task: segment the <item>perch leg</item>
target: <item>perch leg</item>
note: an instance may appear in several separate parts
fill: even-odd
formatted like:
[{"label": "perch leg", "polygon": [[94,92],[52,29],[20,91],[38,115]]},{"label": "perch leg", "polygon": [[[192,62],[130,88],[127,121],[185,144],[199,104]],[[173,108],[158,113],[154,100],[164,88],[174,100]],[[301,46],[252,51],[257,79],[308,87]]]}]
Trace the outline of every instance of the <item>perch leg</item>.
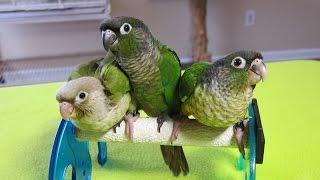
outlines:
[{"label": "perch leg", "polygon": [[233,128],[234,130],[234,135],[236,139],[237,145],[240,153],[242,154],[243,158],[245,158],[244,142],[243,137],[245,129],[246,126],[248,121],[246,120],[242,120],[244,121],[241,121],[235,124]]},{"label": "perch leg", "polygon": [[125,131],[127,135],[130,140],[133,140],[134,126],[134,122],[141,116],[138,114],[133,114],[129,113],[131,114],[127,114],[124,118],[126,124]]},{"label": "perch leg", "polygon": [[105,162],[106,164],[107,158],[107,146],[106,142],[98,142],[98,156],[97,154],[98,163],[102,166],[104,166]]},{"label": "perch leg", "polygon": [[65,179],[65,169],[70,165],[72,165],[72,178],[79,180],[89,180],[91,177],[92,166],[89,152],[88,143],[87,141],[78,141],[74,134],[74,126],[70,121],[62,120],[58,129],[53,146],[50,161],[48,179],[51,180],[58,180]]}]

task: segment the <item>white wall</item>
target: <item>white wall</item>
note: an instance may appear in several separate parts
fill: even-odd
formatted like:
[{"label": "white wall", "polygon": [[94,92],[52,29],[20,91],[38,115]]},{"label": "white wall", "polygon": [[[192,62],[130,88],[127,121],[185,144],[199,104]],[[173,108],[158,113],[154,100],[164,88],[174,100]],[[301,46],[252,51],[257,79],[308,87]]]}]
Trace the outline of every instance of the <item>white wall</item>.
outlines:
[{"label": "white wall", "polygon": [[[320,48],[320,25],[319,21],[320,15],[320,0],[238,0],[233,0],[233,7],[237,7],[233,10],[239,14],[234,16],[234,25],[232,34],[234,35],[234,45],[233,49],[246,49],[250,48],[255,50],[272,51],[276,50]],[[248,27],[243,26],[243,21],[246,8],[247,9],[253,9],[256,13],[256,25]]]},{"label": "white wall", "polygon": [[1,31],[0,35],[1,41],[1,55],[2,59],[25,59],[46,56],[52,56],[68,54],[83,53],[96,51],[100,49],[100,33],[96,27],[99,25],[99,21],[80,21],[75,23],[66,22],[62,23],[52,23],[30,24],[9,25],[1,26]]},{"label": "white wall", "polygon": [[191,56],[191,46],[190,42],[191,38],[190,36],[191,32],[191,22],[189,8],[187,0],[141,0],[137,1],[127,0],[111,0],[111,11],[112,16],[133,16],[143,20],[147,24],[154,35],[164,43],[176,50],[179,55],[184,56]]},{"label": "white wall", "polygon": [[[227,1],[219,0],[208,0],[207,21],[208,26],[209,48],[213,55],[221,55],[239,49],[254,49],[264,51],[309,48],[320,48],[320,37],[319,35],[320,23],[317,23],[320,16],[318,8],[320,5],[320,0],[307,0],[303,1],[293,0],[272,0],[268,1],[240,0],[231,0]],[[38,57],[57,56],[61,56],[73,54],[101,54],[104,52],[101,45],[100,34],[98,30],[99,21],[79,21],[77,22],[51,23],[33,24],[7,25],[0,25],[0,59],[4,60],[17,59],[30,59]],[[111,15],[116,16],[123,15],[134,16],[144,20],[151,30],[161,41],[175,49],[181,57],[191,57],[191,16],[188,0],[111,0]],[[243,26],[245,9],[254,9],[256,12],[256,25],[249,27]]]},{"label": "white wall", "polygon": [[[176,50],[181,57],[191,57],[191,35],[192,33],[191,14],[188,0],[138,0],[139,3],[135,3],[131,0],[112,0],[112,15],[117,16],[124,15],[137,17],[143,20],[150,28],[153,33],[164,43]],[[215,54],[223,54],[232,50],[232,17],[229,11],[225,11],[232,5],[231,1],[217,1],[209,0],[208,3],[207,18],[208,34],[209,44],[208,49]]]}]

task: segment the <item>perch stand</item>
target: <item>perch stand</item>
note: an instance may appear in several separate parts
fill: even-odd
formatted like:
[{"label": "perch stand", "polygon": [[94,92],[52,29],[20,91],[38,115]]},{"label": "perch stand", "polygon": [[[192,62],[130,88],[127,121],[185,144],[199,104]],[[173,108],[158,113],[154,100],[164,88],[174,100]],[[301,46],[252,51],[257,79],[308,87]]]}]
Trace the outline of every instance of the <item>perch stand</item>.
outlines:
[{"label": "perch stand", "polygon": [[[225,128],[213,128],[202,125],[192,120],[183,122],[180,127],[180,132],[177,139],[172,144],[169,140],[174,122],[164,122],[160,133],[157,132],[157,125],[156,118],[141,118],[135,122],[134,127],[133,143],[149,143],[165,145],[199,146],[220,146],[224,147],[229,146],[236,146],[236,144],[233,140],[233,127]],[[72,165],[72,179],[87,180],[91,179],[92,165],[88,145],[88,140],[92,139],[93,137],[80,131],[76,131],[73,125],[70,121],[62,120],[58,129],[52,150],[49,171],[49,180],[60,180],[64,179],[65,172],[68,166]],[[248,133],[246,138],[249,161],[249,167],[245,173],[245,179],[254,180],[256,173],[256,163],[261,165],[263,161],[264,145],[264,136],[257,103],[256,99],[253,100],[249,107],[249,120],[247,128]],[[128,141],[128,139],[124,132],[125,130],[125,125],[123,121],[115,134],[112,130],[101,137],[98,146],[99,152],[97,157],[99,164],[103,166],[107,160],[107,149],[106,142],[108,141],[121,142]]]}]

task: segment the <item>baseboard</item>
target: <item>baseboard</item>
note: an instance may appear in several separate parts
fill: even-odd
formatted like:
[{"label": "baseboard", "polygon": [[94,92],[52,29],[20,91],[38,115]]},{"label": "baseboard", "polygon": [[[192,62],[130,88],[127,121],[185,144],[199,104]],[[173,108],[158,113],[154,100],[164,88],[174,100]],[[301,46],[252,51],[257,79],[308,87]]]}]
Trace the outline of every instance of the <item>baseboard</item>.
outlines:
[{"label": "baseboard", "polygon": [[[310,59],[320,59],[320,48],[312,48],[308,49],[292,49],[286,50],[266,51],[262,51],[263,56],[265,61],[280,61],[289,60]],[[84,57],[89,57],[87,58],[98,56],[104,56],[102,55],[106,53],[105,52],[101,50],[96,50],[98,51],[86,52],[72,54],[47,57],[36,57],[21,59],[8,59],[4,61],[7,62],[12,61],[27,60],[39,60],[46,59],[59,60],[63,59],[65,60]],[[189,57],[180,57],[182,63],[191,63],[193,58]],[[228,54],[218,54],[212,56],[212,61],[225,57]]]},{"label": "baseboard", "polygon": [[11,71],[3,72],[2,76],[6,83],[0,84],[0,88],[2,86],[11,86],[24,85],[33,84],[46,83],[53,82],[66,81],[70,73],[74,68],[74,66],[69,66],[71,67],[59,67],[53,68],[33,69],[23,70]]},{"label": "baseboard", "polygon": [[278,51],[268,51],[262,52],[263,55],[265,60],[268,61],[281,61],[292,60],[311,59],[319,59],[320,57],[320,48],[315,48],[311,49],[294,49]]},{"label": "baseboard", "polygon": [[[263,56],[265,61],[283,61],[292,60],[311,59],[320,59],[320,48],[314,48],[310,49],[291,49],[287,50],[271,51],[262,51]],[[214,61],[222,58],[226,56],[228,54],[220,54],[216,55],[215,54],[212,58],[212,61]],[[185,57],[180,60],[184,63],[192,63],[192,58],[190,57]]]}]

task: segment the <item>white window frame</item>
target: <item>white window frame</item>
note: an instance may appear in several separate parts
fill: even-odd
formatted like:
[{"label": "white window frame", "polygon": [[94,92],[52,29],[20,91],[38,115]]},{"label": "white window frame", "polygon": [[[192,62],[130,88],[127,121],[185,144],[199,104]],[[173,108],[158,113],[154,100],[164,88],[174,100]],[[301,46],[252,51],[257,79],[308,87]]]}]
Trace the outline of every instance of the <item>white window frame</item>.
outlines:
[{"label": "white window frame", "polygon": [[26,23],[49,22],[74,21],[81,20],[85,20],[104,19],[110,17],[110,5],[109,0],[105,0],[98,2],[91,2],[63,3],[62,0],[58,0],[58,4],[49,4],[21,5],[17,6],[13,4],[9,5],[0,5],[0,23]]}]

